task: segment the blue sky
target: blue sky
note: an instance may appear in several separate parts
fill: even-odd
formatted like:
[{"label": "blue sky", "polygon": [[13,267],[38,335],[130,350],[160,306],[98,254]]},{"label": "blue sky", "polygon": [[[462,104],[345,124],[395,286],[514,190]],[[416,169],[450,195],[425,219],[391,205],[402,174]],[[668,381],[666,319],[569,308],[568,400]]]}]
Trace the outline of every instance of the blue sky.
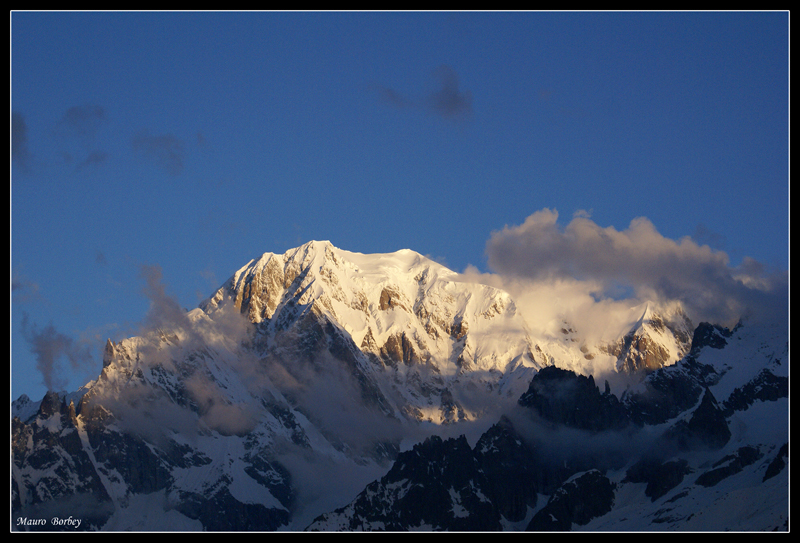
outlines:
[{"label": "blue sky", "polygon": [[11,315],[12,399],[24,392],[38,400],[46,389],[40,361],[49,356],[55,366],[46,383],[73,389],[99,374],[104,339],[132,336],[148,309],[143,270],[159,269],[165,290],[190,310],[249,260],[265,252],[283,252],[312,239],[328,240],[341,249],[367,253],[411,248],[462,272],[469,266],[490,273],[487,244],[494,234],[519,226],[540,210],[558,210],[558,224],[566,226],[576,214],[602,229],[626,232],[633,220],[644,216],[664,240],[690,240],[725,256],[732,269],[747,261],[787,271],[789,258],[788,107],[788,12],[658,13],[34,13],[11,12]]}]

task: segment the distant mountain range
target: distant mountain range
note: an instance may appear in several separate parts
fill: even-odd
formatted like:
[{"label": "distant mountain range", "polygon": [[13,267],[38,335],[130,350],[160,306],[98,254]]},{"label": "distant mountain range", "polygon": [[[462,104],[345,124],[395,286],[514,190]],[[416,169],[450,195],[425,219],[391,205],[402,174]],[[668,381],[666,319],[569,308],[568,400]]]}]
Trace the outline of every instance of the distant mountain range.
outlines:
[{"label": "distant mountain range", "polygon": [[311,242],[282,254],[267,253],[240,269],[198,308],[187,313],[168,304],[153,308],[153,327],[139,336],[107,343],[100,376],[76,392],[50,392],[38,402],[23,396],[12,402],[12,530],[396,530],[635,530],[788,530],[788,326],[745,319],[732,329],[709,323],[693,324],[678,304],[647,303],[631,308],[629,322],[601,338],[590,338],[566,320],[555,335],[533,334],[509,293],[466,278],[412,251],[367,255],[340,250],[327,242]]}]

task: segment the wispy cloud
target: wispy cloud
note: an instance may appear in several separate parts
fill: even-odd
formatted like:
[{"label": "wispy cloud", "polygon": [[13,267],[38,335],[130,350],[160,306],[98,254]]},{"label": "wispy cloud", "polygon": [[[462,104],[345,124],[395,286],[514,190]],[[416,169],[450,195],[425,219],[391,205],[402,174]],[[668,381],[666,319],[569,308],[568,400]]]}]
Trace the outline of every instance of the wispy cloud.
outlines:
[{"label": "wispy cloud", "polygon": [[26,302],[37,297],[39,292],[39,285],[23,275],[15,271],[12,275],[11,288],[12,294],[14,301]]},{"label": "wispy cloud", "polygon": [[88,104],[84,105],[70,107],[64,114],[57,124],[57,132],[87,138],[91,138],[95,136],[100,126],[106,119],[106,115],[105,111],[102,107],[97,105]]},{"label": "wispy cloud", "polygon": [[78,164],[76,168],[78,170],[82,170],[93,166],[97,166],[102,164],[107,161],[108,155],[106,152],[97,150],[89,153],[87,157]]},{"label": "wispy cloud", "polygon": [[91,104],[85,104],[68,108],[62,116],[55,124],[54,134],[62,148],[62,153],[67,164],[77,160],[76,172],[100,165],[106,162],[108,155],[105,151],[96,149],[96,142],[98,132],[107,120],[106,113],[102,106]]},{"label": "wispy cloud", "polygon": [[416,109],[430,112],[442,118],[453,120],[462,119],[468,116],[472,111],[472,96],[470,92],[460,89],[459,77],[454,69],[446,65],[441,65],[431,74],[433,83],[432,89],[420,98],[406,95],[394,89],[384,86],[377,87],[377,92],[384,102],[400,109]]},{"label": "wispy cloud", "polygon": [[[141,382],[129,382],[123,399],[114,388],[97,388],[92,399],[111,407],[127,429],[157,440],[163,438],[162,429],[194,433],[200,423],[225,435],[245,433],[252,430],[256,422],[256,412],[260,409],[258,400],[244,395],[233,398],[225,387],[231,386],[231,382],[220,383],[192,360],[214,358],[215,362],[227,365],[241,378],[241,388],[259,390],[258,362],[244,355],[233,355],[239,342],[246,337],[251,325],[235,308],[226,306],[217,312],[213,321],[207,318],[194,319],[169,292],[164,282],[161,268],[157,265],[141,265],[139,272],[143,282],[142,293],[150,303],[145,317],[136,330],[135,348],[139,362],[151,368],[177,372],[183,376],[183,391],[194,406],[196,415],[173,401],[164,391],[155,390]],[[155,417],[159,417],[159,427],[154,427],[151,421]],[[147,402],[138,402],[146,396]]]},{"label": "wispy cloud", "polygon": [[133,137],[132,142],[132,146],[134,150],[146,159],[151,161],[157,166],[173,177],[178,175],[183,171],[184,163],[184,146],[183,141],[171,134],[156,135],[152,135],[143,130]]},{"label": "wispy cloud", "polygon": [[460,118],[472,112],[472,97],[470,92],[460,90],[459,85],[459,78],[455,71],[449,66],[442,65],[433,74],[439,86],[429,95],[428,100],[433,111],[446,118]]},{"label": "wispy cloud", "polygon": [[143,324],[146,329],[151,330],[164,329],[169,330],[173,329],[188,330],[191,326],[185,311],[174,297],[167,294],[165,286],[162,281],[162,271],[159,266],[149,265],[143,265],[140,269],[140,276],[145,282],[143,293],[149,301],[150,305]]},{"label": "wispy cloud", "polygon": [[[23,313],[21,332],[23,337],[29,345],[31,352],[35,355],[37,370],[41,373],[45,386],[50,390],[59,390],[66,386],[66,381],[62,374],[64,368],[72,371],[89,369],[93,361],[88,343],[73,340],[72,338],[56,330],[52,323],[41,329],[34,324],[29,323],[28,315]],[[69,369],[64,367],[64,361],[69,362]]]},{"label": "wispy cloud", "polygon": [[402,108],[415,107],[417,103],[393,89],[386,87],[378,87],[377,91],[380,97],[387,103],[398,108]]},{"label": "wispy cloud", "polygon": [[28,145],[28,130],[27,125],[23,116],[20,112],[12,111],[11,136],[11,153],[12,161],[20,167],[25,172],[31,168],[32,158]]}]

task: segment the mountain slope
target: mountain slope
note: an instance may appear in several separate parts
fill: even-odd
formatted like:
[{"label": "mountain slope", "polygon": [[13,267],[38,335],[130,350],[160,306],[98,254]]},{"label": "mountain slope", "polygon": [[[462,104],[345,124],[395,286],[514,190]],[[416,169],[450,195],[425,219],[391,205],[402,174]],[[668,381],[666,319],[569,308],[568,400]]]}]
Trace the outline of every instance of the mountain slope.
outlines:
[{"label": "mountain slope", "polygon": [[[463,530],[463,516],[482,523],[478,529],[494,530],[497,523],[508,529],[630,531],[721,530],[760,531],[788,530],[788,345],[783,329],[751,323],[731,331],[703,323],[694,334],[690,357],[652,373],[621,402],[606,389],[602,394],[591,379],[552,367],[540,370],[519,402],[519,409],[481,436],[475,446],[472,460],[460,460],[462,473],[471,473],[471,487],[480,489],[485,500],[470,510],[459,501],[460,508],[417,508],[415,502],[388,491],[400,482],[439,494],[449,480],[436,466],[465,457],[465,452],[447,455],[448,447],[440,442],[425,442],[429,457],[438,459],[415,467],[413,452],[401,454],[386,476],[368,486],[352,503],[315,519],[308,530],[414,529]],[[503,451],[522,450],[506,467],[522,484],[513,485],[493,470],[472,468],[500,426],[506,435]],[[527,504],[525,516],[499,507],[504,503]]]}]

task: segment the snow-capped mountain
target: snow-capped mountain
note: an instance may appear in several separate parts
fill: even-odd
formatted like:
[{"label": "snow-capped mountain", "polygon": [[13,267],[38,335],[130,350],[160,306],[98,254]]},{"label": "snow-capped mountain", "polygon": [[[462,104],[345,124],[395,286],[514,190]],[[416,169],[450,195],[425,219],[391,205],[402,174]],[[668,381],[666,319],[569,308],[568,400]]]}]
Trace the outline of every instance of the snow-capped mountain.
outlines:
[{"label": "snow-capped mountain", "polygon": [[361,383],[362,391],[388,415],[438,423],[479,417],[485,401],[472,402],[470,390],[491,392],[501,398],[516,398],[539,366],[530,353],[531,340],[509,294],[492,287],[460,280],[458,274],[408,249],[391,254],[363,255],[337,249],[328,242],[312,242],[282,255],[269,253],[243,267],[201,307],[212,317],[229,300],[257,329],[254,342],[262,356],[309,358],[316,355],[316,338],[322,333],[334,342],[334,355],[346,361]]},{"label": "snow-capped mountain", "polygon": [[[536,518],[559,518],[557,527],[596,527],[600,529],[680,529],[692,525],[678,513],[669,525],[662,522],[663,501],[682,491],[692,498],[669,503],[697,505],[695,474],[726,453],[720,466],[754,475],[769,459],[779,475],[768,485],[778,498],[784,481],[787,494],[749,526],[742,522],[740,529],[780,528],[788,498],[787,470],[778,469],[789,426],[773,425],[768,436],[757,417],[788,417],[788,330],[764,329],[746,322],[732,331],[704,323],[695,328],[678,305],[638,305],[618,329],[590,340],[566,321],[557,334],[533,335],[508,292],[471,280],[410,250],[367,256],[313,241],[283,254],[266,253],[241,268],[196,310],[182,312],[170,306],[150,320],[158,325],[138,336],[106,344],[102,370],[97,379],[73,393],[49,393],[37,403],[23,396],[12,404],[12,529],[104,529],[104,530],[553,529]],[[666,471],[669,480],[680,480],[671,495],[641,488],[664,485],[651,474]],[[653,497],[652,515],[634,514],[626,508]],[[558,497],[596,492],[598,505]],[[652,459],[643,444],[676,454]],[[567,521],[563,510],[593,511]],[[727,493],[753,491],[737,481]],[[57,526],[40,520],[72,519]],[[723,529],[709,519],[704,529]]]}]

